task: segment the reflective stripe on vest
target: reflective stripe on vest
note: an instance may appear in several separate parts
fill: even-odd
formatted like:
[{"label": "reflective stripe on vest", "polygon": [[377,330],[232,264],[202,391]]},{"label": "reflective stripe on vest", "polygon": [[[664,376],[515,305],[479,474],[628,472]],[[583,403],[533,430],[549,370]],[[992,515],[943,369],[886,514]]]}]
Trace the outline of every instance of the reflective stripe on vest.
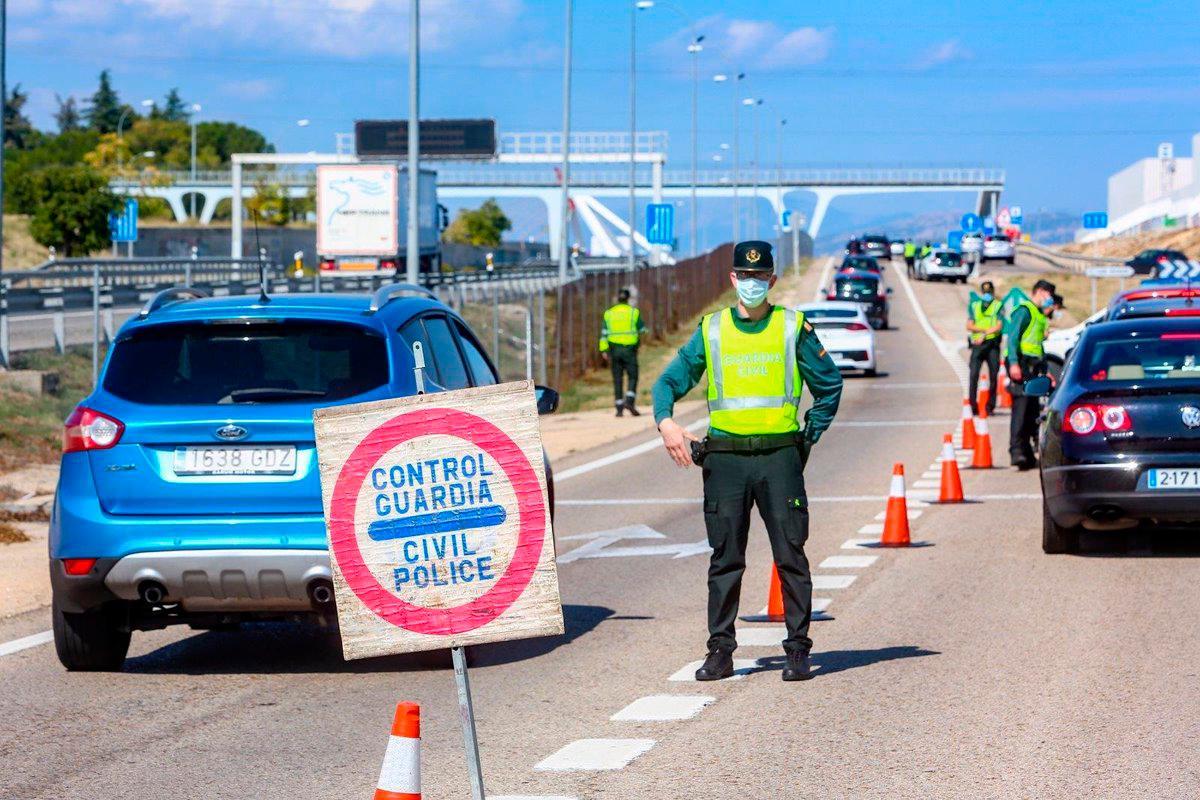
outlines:
[{"label": "reflective stripe on vest", "polygon": [[[981,300],[975,300],[971,305],[973,320],[976,327],[983,328],[992,328],[999,322],[999,312],[1002,305],[999,300],[993,300],[990,306],[985,311]],[[986,334],[972,332],[970,339],[972,343],[979,343],[986,340],[991,340],[999,338],[1000,332]]]},{"label": "reflective stripe on vest", "polygon": [[765,328],[757,333],[746,333],[737,328],[730,308],[706,316],[702,321],[708,382],[708,404],[711,428],[737,435],[756,435],[794,432],[798,430],[797,411],[803,386],[796,356],[797,334],[803,321],[803,314],[776,305],[772,311]]},{"label": "reflective stripe on vest", "polygon": [[635,345],[639,343],[638,324],[638,310],[627,304],[617,304],[605,311],[603,316],[604,328],[603,334],[610,344],[621,345]]},{"label": "reflective stripe on vest", "polygon": [[1030,322],[1026,327],[1020,338],[1019,347],[1021,354],[1034,358],[1041,358],[1045,355],[1043,346],[1048,327],[1048,319],[1045,315],[1035,304],[1028,300],[1024,300],[1019,304],[1028,309],[1030,316]]}]

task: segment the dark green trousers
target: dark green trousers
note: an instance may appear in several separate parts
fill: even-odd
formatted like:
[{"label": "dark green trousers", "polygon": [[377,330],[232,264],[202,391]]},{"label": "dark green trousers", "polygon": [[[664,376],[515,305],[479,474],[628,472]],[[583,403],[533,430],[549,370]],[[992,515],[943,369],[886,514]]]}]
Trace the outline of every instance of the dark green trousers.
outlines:
[{"label": "dark green trousers", "polygon": [[762,453],[709,452],[704,461],[703,470],[705,520],[709,544],[713,548],[708,575],[708,601],[709,647],[736,648],[735,625],[738,611],[752,505],[756,506],[766,527],[782,586],[787,630],[784,648],[788,653],[811,649],[812,642],[808,635],[812,602],[812,582],[804,545],[807,539],[809,518],[799,450],[793,446]]},{"label": "dark green trousers", "polygon": [[[636,399],[638,376],[638,361],[637,357],[638,349],[637,345],[622,345],[610,344],[609,354],[613,380],[615,400],[619,403],[627,398],[631,400]],[[626,376],[628,380],[628,388],[624,386]]]}]

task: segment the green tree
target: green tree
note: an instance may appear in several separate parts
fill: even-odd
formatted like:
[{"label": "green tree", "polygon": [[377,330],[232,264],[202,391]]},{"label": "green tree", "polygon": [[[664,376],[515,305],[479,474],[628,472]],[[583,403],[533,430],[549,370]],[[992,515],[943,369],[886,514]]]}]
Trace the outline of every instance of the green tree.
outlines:
[{"label": "green tree", "polygon": [[197,143],[199,148],[210,147],[219,158],[221,164],[228,164],[233,153],[272,153],[276,150],[258,131],[230,122],[205,121],[197,124]]},{"label": "green tree", "polygon": [[289,220],[289,203],[284,188],[277,184],[270,184],[260,181],[255,188],[255,194],[245,201],[245,207],[251,220],[257,219],[259,223],[263,223],[278,226],[285,226]]},{"label": "green tree", "polygon": [[23,149],[30,144],[35,130],[32,124],[24,112],[24,108],[28,99],[28,93],[22,91],[19,83],[13,87],[10,96],[6,98],[4,108],[4,121],[5,125],[4,146],[19,149]]},{"label": "green tree", "polygon": [[166,96],[164,105],[159,113],[159,118],[169,122],[186,122],[190,119],[191,113],[187,105],[180,96],[177,88],[171,88]]},{"label": "green tree", "polygon": [[98,89],[91,97],[84,114],[90,128],[101,133],[110,133],[116,131],[121,115],[128,109],[121,104],[118,94],[112,86],[110,71],[106,69],[100,73]]},{"label": "green tree", "polygon": [[121,207],[121,199],[109,190],[106,178],[96,171],[85,166],[52,166],[21,173],[11,185],[14,204],[27,213],[32,212],[30,231],[34,239],[45,247],[54,246],[63,257],[82,256],[103,249],[109,241],[108,215]]},{"label": "green tree", "polygon": [[503,233],[512,228],[512,223],[494,199],[487,199],[480,208],[473,210],[461,209],[456,217],[443,232],[443,240],[449,243],[491,247],[498,246],[501,242]]},{"label": "green tree", "polygon": [[57,105],[57,110],[55,114],[55,119],[60,135],[81,128],[81,116],[74,97],[69,95],[65,100],[56,93],[55,97]]}]

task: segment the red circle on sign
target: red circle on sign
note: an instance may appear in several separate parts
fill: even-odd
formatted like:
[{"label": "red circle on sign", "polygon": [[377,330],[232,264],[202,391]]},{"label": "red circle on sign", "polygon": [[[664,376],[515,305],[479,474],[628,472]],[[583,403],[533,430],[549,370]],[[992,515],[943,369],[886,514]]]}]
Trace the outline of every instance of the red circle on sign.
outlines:
[{"label": "red circle on sign", "polygon": [[[544,543],[546,523],[541,487],[536,474],[517,444],[495,425],[477,416],[457,410],[440,408],[411,411],[400,415],[378,427],[354,449],[345,462],[334,487],[329,522],[330,547],[347,584],[363,604],[382,619],[410,631],[434,635],[448,635],[476,629],[495,619],[512,605],[528,585],[539,562]],[[364,561],[355,531],[355,513],[361,486],[379,458],[398,445],[415,438],[431,435],[446,435],[468,441],[493,457],[512,485],[518,501],[519,529],[516,548],[505,572],[491,589],[469,603],[445,609],[426,608],[405,602],[383,587]]]}]

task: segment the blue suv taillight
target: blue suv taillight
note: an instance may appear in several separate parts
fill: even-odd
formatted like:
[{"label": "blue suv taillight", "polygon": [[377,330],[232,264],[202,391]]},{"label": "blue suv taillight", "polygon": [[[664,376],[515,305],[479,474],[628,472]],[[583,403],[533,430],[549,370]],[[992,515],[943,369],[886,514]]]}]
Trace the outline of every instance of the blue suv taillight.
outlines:
[{"label": "blue suv taillight", "polygon": [[63,453],[111,448],[118,443],[124,431],[124,424],[116,419],[84,406],[77,406],[65,422],[63,437]]}]

